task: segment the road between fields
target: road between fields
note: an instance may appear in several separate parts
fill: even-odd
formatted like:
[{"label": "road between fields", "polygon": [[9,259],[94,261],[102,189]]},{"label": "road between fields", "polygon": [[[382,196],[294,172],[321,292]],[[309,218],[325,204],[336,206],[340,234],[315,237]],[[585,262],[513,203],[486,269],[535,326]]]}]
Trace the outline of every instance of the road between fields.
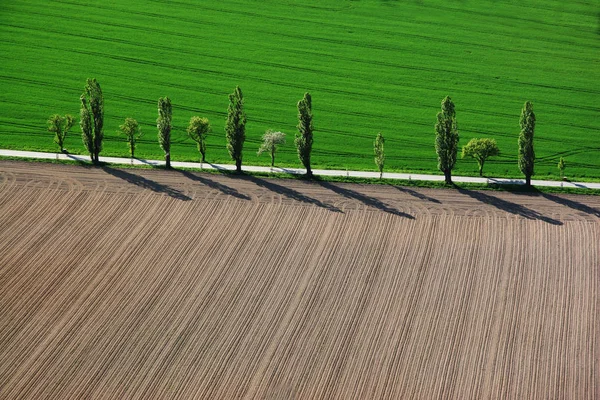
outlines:
[{"label": "road between fields", "polygon": [[[89,157],[81,155],[0,149],[0,156],[39,159],[47,159],[67,161],[90,162]],[[525,180],[521,179],[478,177],[460,176],[452,176],[453,181],[463,183],[498,184],[525,185]],[[333,170],[313,169],[314,175],[321,176],[365,178],[374,179],[379,178],[379,172],[342,170]],[[580,182],[567,182],[544,180],[531,180],[532,186],[576,188],[600,190],[600,183]],[[382,177],[386,179],[403,180],[434,181],[444,181],[444,175],[401,173],[394,173],[384,172]],[[231,171],[235,170],[235,165],[229,164],[220,164],[172,161],[171,165],[176,168],[189,168],[209,170],[218,170]],[[149,160],[134,158],[100,157],[100,161],[110,164],[164,166],[166,162],[159,160]],[[243,165],[242,170],[249,172],[274,173],[286,173],[300,175],[305,173],[305,169],[256,166]]]}]

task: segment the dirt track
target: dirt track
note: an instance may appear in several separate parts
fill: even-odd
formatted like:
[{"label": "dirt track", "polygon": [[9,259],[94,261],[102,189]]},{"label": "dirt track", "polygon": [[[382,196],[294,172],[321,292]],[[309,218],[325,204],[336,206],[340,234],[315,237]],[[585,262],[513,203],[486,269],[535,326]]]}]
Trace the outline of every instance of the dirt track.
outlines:
[{"label": "dirt track", "polygon": [[177,171],[98,169],[71,166],[0,161],[0,398],[223,398],[355,398],[482,399],[487,398],[600,399],[600,197],[544,195],[532,196],[506,193],[416,189],[219,176]]}]

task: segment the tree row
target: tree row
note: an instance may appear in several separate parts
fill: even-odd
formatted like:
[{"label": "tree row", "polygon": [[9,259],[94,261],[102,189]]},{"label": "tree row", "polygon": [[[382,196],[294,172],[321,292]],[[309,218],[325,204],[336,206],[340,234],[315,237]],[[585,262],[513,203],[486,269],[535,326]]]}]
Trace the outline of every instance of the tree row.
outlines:
[{"label": "tree row", "polygon": [[[93,163],[98,164],[104,136],[103,126],[104,118],[104,100],[100,85],[96,79],[87,79],[84,91],[80,98],[80,125],[83,143],[88,152]],[[444,173],[446,184],[452,184],[452,171],[457,161],[459,137],[454,103],[448,95],[442,101],[435,125],[435,146],[438,162],[438,169]],[[225,127],[226,146],[231,158],[235,163],[237,172],[242,172],[242,158],[247,118],[244,109],[244,97],[238,85],[230,96]],[[535,155],[533,141],[536,121],[532,102],[526,101],[521,112],[520,123],[521,130],[518,139],[518,165],[526,180],[526,185],[531,185],[531,177],[534,173]],[[306,93],[297,104],[298,112],[298,129],[294,141],[299,159],[306,170],[307,177],[312,177],[311,158],[314,131],[312,109],[312,101],[310,93]],[[171,168],[171,155],[172,105],[169,97],[161,97],[158,101],[158,116],[156,121],[158,141],[163,151],[167,168]],[[462,149],[462,157],[472,157],[477,161],[481,177],[485,162],[491,157],[499,155],[500,151],[494,139],[484,138],[473,138]],[[212,130],[208,119],[197,116],[192,116],[187,129],[188,136],[196,142],[201,158],[201,162],[206,162],[206,138]],[[71,115],[63,116],[56,114],[48,119],[48,130],[55,135],[55,142],[63,153],[65,137],[75,121]],[[262,138],[262,143],[258,150],[259,155],[265,152],[271,156],[271,166],[274,166],[277,148],[285,143],[285,136],[283,132],[267,130]],[[142,135],[138,122],[132,118],[126,118],[120,129],[127,141],[131,158],[135,157],[136,142]],[[382,178],[385,164],[384,137],[380,132],[375,139],[373,147],[376,165]],[[561,156],[558,166],[562,177],[564,173],[565,163]]]}]

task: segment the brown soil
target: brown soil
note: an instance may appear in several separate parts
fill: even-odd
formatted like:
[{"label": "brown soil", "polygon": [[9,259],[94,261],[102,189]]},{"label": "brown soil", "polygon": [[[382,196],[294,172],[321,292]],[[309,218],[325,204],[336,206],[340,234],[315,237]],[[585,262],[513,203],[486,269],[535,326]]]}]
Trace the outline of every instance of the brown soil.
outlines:
[{"label": "brown soil", "polygon": [[242,178],[175,171],[127,170],[2,161],[0,167],[0,399],[131,398],[224,399],[245,398],[430,399],[547,398],[592,399],[600,396],[600,197],[516,194],[495,192],[413,189],[397,187]]}]

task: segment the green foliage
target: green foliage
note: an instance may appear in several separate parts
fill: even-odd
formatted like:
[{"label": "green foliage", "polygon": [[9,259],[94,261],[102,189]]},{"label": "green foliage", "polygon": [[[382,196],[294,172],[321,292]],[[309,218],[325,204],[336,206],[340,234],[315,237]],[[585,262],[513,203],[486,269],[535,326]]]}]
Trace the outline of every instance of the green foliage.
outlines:
[{"label": "green foliage", "polygon": [[131,118],[126,118],[123,124],[119,126],[120,130],[126,137],[128,144],[130,155],[130,157],[135,158],[135,152],[136,142],[142,135],[141,129],[136,119]]},{"label": "green foliage", "polygon": [[99,154],[102,148],[104,134],[103,130],[104,122],[104,109],[103,94],[100,86],[95,78],[91,79],[87,78],[84,92],[80,98],[81,103],[80,116],[80,125],[82,132],[82,140],[88,152],[93,163],[97,164],[99,161]]},{"label": "green foliage", "polygon": [[442,101],[441,106],[441,111],[437,115],[437,121],[435,125],[436,136],[435,147],[438,158],[438,169],[444,173],[446,184],[451,184],[451,172],[455,165],[457,157],[457,153],[459,138],[456,121],[455,107],[450,97],[446,96]]},{"label": "green foliage", "polygon": [[494,139],[481,138],[472,138],[462,149],[462,158],[466,157],[470,157],[474,158],[478,162],[479,170],[479,175],[482,176],[483,166],[488,157],[497,156],[501,153],[500,152],[496,142]]},{"label": "green foliage", "polygon": [[206,162],[205,158],[206,152],[206,140],[207,136],[211,131],[211,127],[208,118],[202,118],[197,116],[193,116],[190,120],[187,130],[188,136],[197,143],[198,150],[201,155],[201,161],[202,163]]},{"label": "green foliage", "polygon": [[[536,141],[536,176],[558,176],[558,157],[568,154],[569,178],[600,177],[598,98],[599,68],[591,68],[598,61],[597,2],[500,1],[486,0],[466,2],[430,1],[357,1],[321,0],[316,7],[308,7],[306,2],[248,0],[244,3],[230,0],[204,0],[198,18],[190,18],[190,10],[201,7],[188,1],[154,2],[115,0],[103,8],[92,2],[48,2],[31,0],[4,2],[0,15],[0,53],[6,57],[0,65],[0,83],[5,99],[19,99],[0,102],[0,147],[25,150],[57,151],[44,124],[53,113],[72,114],[79,124],[79,104],[73,96],[87,77],[97,77],[107,95],[105,109],[103,155],[129,157],[118,128],[126,116],[136,117],[145,133],[136,146],[136,157],[162,160],[163,152],[147,129],[156,119],[155,101],[165,92],[186,112],[174,112],[171,151],[180,161],[197,161],[197,146],[191,146],[185,130],[192,115],[200,115],[223,127],[228,95],[237,84],[243,85],[247,111],[251,120],[246,126],[247,143],[254,147],[244,155],[244,164],[270,165],[268,157],[255,155],[262,136],[271,126],[288,134],[288,144],[277,151],[277,166],[296,167],[300,165],[293,138],[297,122],[296,103],[306,90],[318,98],[317,139],[311,154],[311,168],[373,170],[373,132],[386,131],[386,171],[437,172],[437,156],[432,150],[431,126],[442,97],[449,93],[460,111],[460,147],[474,137],[494,137],[503,154],[484,166],[487,175],[517,178],[522,176],[518,168],[515,126],[525,99],[533,101],[544,141]],[[230,160],[222,135],[209,134],[206,142],[211,162],[224,163]],[[452,174],[469,174],[476,163],[458,160]],[[68,137],[68,152],[87,155],[82,142]],[[231,40],[231,18],[243,18],[236,40]],[[110,24],[102,33],[102,46],[89,27]],[[156,26],[156,14],[172,22],[168,27]],[[516,23],[526,16],[535,16],[536,23]],[[287,19],[293,13],[294,23],[271,23]],[[387,130],[381,121],[394,127]],[[490,41],[490,37],[506,39]]]},{"label": "green foliage", "polygon": [[566,164],[562,156],[560,159],[557,165],[558,168],[560,172],[560,175],[561,179],[564,179],[564,171],[566,167]]},{"label": "green foliage", "polygon": [[385,160],[384,146],[385,140],[382,134],[378,133],[374,142],[374,148],[375,162],[380,172],[380,180],[382,177]]},{"label": "green foliage", "polygon": [[285,133],[277,131],[267,130],[263,136],[261,145],[256,155],[260,155],[264,152],[268,152],[271,157],[271,167],[274,167],[275,159],[275,155],[277,148],[277,146],[285,144]]},{"label": "green foliage", "polygon": [[246,115],[244,111],[244,103],[242,91],[237,85],[233,93],[229,95],[229,100],[228,113],[225,128],[227,144],[227,148],[231,159],[235,161],[237,173],[241,172],[243,146],[245,139],[245,135]]},{"label": "green foliage", "polygon": [[312,177],[311,160],[311,156],[313,141],[313,132],[314,128],[313,126],[312,103],[311,95],[309,93],[305,93],[303,99],[300,100],[297,105],[298,111],[298,123],[297,127],[298,131],[296,135],[295,142],[297,148],[298,156],[307,171],[307,176]]},{"label": "green foliage", "polygon": [[520,171],[526,176],[526,185],[530,186],[531,177],[534,173],[535,154],[533,141],[536,119],[533,109],[533,104],[528,100],[524,105],[521,113],[520,122],[521,131],[518,140],[519,151],[518,152],[518,164]]},{"label": "green foliage", "polygon": [[74,121],[72,116],[68,114],[63,117],[57,114],[53,114],[47,121],[48,125],[48,131],[55,134],[54,138],[54,142],[59,146],[61,152],[65,152],[64,143],[66,136],[68,132],[72,126]]},{"label": "green foliage", "polygon": [[158,101],[158,117],[156,121],[158,133],[158,139],[160,146],[164,151],[166,164],[166,168],[171,168],[170,157],[172,121],[172,107],[170,97],[161,97]]}]

